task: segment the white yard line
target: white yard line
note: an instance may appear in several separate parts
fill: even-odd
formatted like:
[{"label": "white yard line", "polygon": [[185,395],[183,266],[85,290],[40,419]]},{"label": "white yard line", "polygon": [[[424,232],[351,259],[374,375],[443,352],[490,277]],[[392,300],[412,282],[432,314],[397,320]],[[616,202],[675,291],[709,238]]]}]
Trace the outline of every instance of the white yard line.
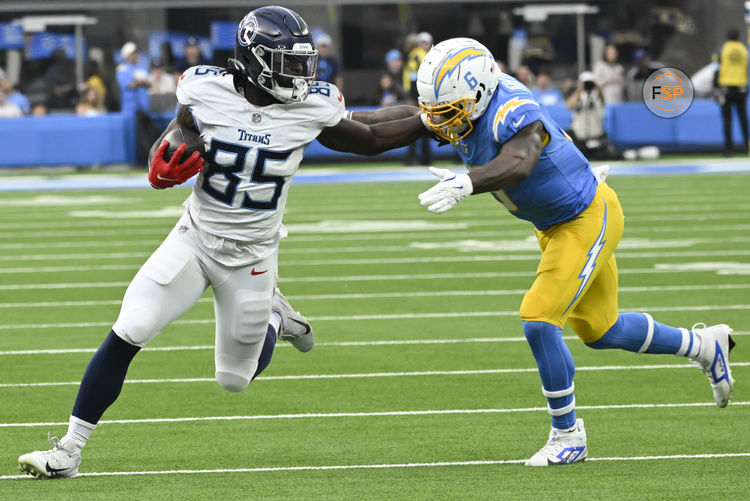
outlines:
[{"label": "white yard line", "polygon": [[[347,315],[335,316],[309,316],[308,321],[336,321],[369,320],[419,319],[430,318],[457,318],[480,317],[494,317],[515,316],[520,313],[516,310],[507,311],[452,312],[411,313],[389,314]],[[732,310],[750,310],[750,304],[732,304],[730,305],[687,305],[663,307],[643,306],[622,308],[626,311],[666,312],[671,311],[709,311]],[[72,322],[66,323],[14,324],[0,324],[0,330],[17,329],[42,329],[49,328],[56,329],[65,328],[104,327],[111,326],[113,322]],[[210,318],[206,319],[176,320],[172,325],[182,325],[211,324],[216,321]]]},{"label": "white yard line", "polygon": [[[372,346],[392,346],[415,345],[481,343],[528,342],[524,336],[517,337],[493,337],[471,338],[423,339],[379,340],[363,341],[317,342],[315,347],[349,347]],[[31,355],[76,354],[83,353],[94,353],[97,348],[66,348],[60,349],[15,350],[0,351],[0,356]],[[195,351],[204,350],[213,350],[215,345],[187,345],[183,346],[145,347],[142,351],[147,352]],[[750,335],[750,331],[735,331],[731,336],[741,336]],[[285,343],[278,343],[275,348],[284,348],[292,346]],[[563,336],[563,340],[578,340],[577,336]]]},{"label": "white yard line", "polygon": [[[508,289],[506,290],[461,290],[396,292],[374,293],[320,294],[285,295],[290,300],[321,300],[376,299],[424,297],[443,297],[524,295],[529,289]],[[750,283],[730,284],[714,284],[700,285],[671,285],[657,286],[619,287],[619,293],[666,292],[730,290],[749,289]],[[6,308],[53,307],[80,307],[118,305],[122,303],[121,299],[111,300],[54,301],[0,303],[0,309]],[[213,298],[200,298],[199,303],[213,303]]]},{"label": "white yard line", "polygon": [[[351,379],[393,377],[457,376],[466,375],[537,373],[539,369],[535,368],[462,370],[452,371],[421,371],[336,374],[295,375],[258,377],[255,381],[278,381],[332,379]],[[588,366],[576,367],[576,371],[583,372],[634,370],[647,370],[696,369],[693,364],[654,364],[652,365],[601,366]],[[165,379],[135,379],[125,380],[125,384],[213,383],[215,378],[169,378]],[[70,386],[78,386],[81,381],[68,381],[64,382],[12,383],[0,383],[0,388],[39,387]],[[750,362],[731,363],[731,367],[741,367],[750,366]]]},{"label": "white yard line", "polygon": [[[439,415],[503,414],[538,412],[546,412],[548,407],[532,407],[528,408],[459,409],[427,410],[393,411],[361,412],[321,413],[221,416],[182,417],[176,418],[151,418],[103,420],[99,421],[99,425],[122,424],[168,423],[193,422],[240,421],[290,419],[315,419],[361,417],[410,416]],[[588,405],[577,405],[575,410],[645,409],[668,408],[703,407],[715,407],[715,402],[689,402],[687,403],[630,404]],[[0,428],[63,426],[67,426],[69,421],[58,422],[0,423]],[[750,406],[750,401],[730,402],[730,406]]]},{"label": "white yard line", "polygon": [[[538,261],[540,257],[538,251],[521,254],[471,255],[461,255],[417,257],[351,259],[284,260],[279,263],[281,267],[361,265],[418,264],[439,263],[495,262],[518,261]],[[691,251],[645,252],[621,252],[616,254],[617,260],[628,259],[676,259],[690,257],[715,257],[750,256],[750,249],[738,249],[736,250]],[[88,271],[137,270],[141,265],[140,261],[138,264],[62,266],[22,267],[0,268],[0,274],[40,273],[44,272],[49,273]]]},{"label": "white yard line", "polygon": [[[420,240],[428,241],[437,240],[441,241],[463,238],[477,238],[490,237],[501,238],[525,236],[533,236],[533,231],[530,227],[526,229],[514,230],[468,231],[453,232],[448,234],[426,234],[418,236]],[[282,253],[289,252],[295,243],[308,242],[370,241],[373,237],[369,234],[327,235],[315,235],[293,234],[282,243]],[[15,249],[97,247],[102,245],[101,240],[72,241],[57,241],[51,242],[47,241],[32,243],[27,242],[15,243],[0,243],[0,249]],[[634,229],[629,228],[627,233],[630,238],[645,234],[657,233],[662,237],[664,233],[684,233],[684,228],[673,226],[650,226]],[[750,230],[750,225],[718,225],[710,224],[699,229],[700,234],[719,232],[733,232]],[[107,241],[108,245],[115,247],[122,246],[148,246],[154,248],[161,243],[161,239],[151,239],[147,240],[125,240]],[[412,233],[398,232],[400,233],[382,233],[378,235],[378,239],[414,241],[415,237]],[[163,233],[167,233],[167,227]],[[332,247],[331,251],[337,250]],[[303,246],[300,250],[305,250]]]},{"label": "white yard line", "polygon": [[[280,277],[280,283],[330,282],[414,280],[438,280],[476,278],[498,278],[531,277],[536,276],[533,270],[527,271],[499,272],[453,273],[407,274],[350,275],[343,276],[337,275],[308,276],[300,277]],[[62,283],[22,284],[10,284],[0,285],[0,290],[25,290],[48,289],[85,288],[116,288],[128,286],[129,282],[60,282]],[[699,269],[691,270],[663,268],[625,268],[617,270],[620,275],[629,274],[710,273],[715,276],[715,270],[703,270]],[[96,267],[97,271],[103,267]],[[728,266],[735,263],[727,263]],[[125,268],[130,269],[129,265]]]},{"label": "white yard line", "polygon": [[[477,460],[410,463],[372,464],[348,465],[311,466],[271,467],[220,469],[164,470],[142,471],[118,471],[81,473],[78,477],[127,476],[170,475],[180,474],[184,475],[234,473],[254,473],[292,471],[349,470],[366,469],[434,468],[439,467],[504,465],[525,463],[526,459],[513,459],[511,460]],[[750,457],[750,453],[734,453],[694,454],[653,456],[611,457],[587,458],[586,461],[647,461],[683,459],[714,459],[744,457]],[[0,475],[0,480],[25,479],[35,479],[28,475]]]}]

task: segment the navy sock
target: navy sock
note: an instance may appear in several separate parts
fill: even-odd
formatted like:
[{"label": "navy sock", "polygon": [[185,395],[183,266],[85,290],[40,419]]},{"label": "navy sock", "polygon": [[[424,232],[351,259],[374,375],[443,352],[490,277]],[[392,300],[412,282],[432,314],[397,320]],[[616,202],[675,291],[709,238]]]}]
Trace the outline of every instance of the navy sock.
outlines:
[{"label": "navy sock", "polygon": [[[692,333],[686,330],[669,326],[655,321],[648,315],[644,313],[631,313],[620,313],[616,323],[598,340],[592,343],[587,343],[587,346],[597,349],[620,349],[640,353],[663,354],[676,354],[681,353],[687,355],[692,353],[693,338]],[[688,340],[687,349],[682,349],[686,339]]]},{"label": "navy sock", "polygon": [[85,371],[75,402],[72,415],[88,423],[96,424],[106,410],[119,396],[130,363],[141,347],[129,344],[111,331],[90,361]]},{"label": "navy sock", "polygon": [[548,401],[548,409],[552,416],[552,427],[559,429],[569,429],[575,426],[576,420],[573,378],[575,370],[574,362],[569,350],[562,337],[562,329],[550,323],[533,321],[523,321],[524,331],[538,366],[543,388],[543,392]]},{"label": "navy sock", "polygon": [[255,379],[269,364],[271,360],[277,339],[277,331],[269,324],[267,331],[266,337],[258,362],[257,370],[251,379]]}]

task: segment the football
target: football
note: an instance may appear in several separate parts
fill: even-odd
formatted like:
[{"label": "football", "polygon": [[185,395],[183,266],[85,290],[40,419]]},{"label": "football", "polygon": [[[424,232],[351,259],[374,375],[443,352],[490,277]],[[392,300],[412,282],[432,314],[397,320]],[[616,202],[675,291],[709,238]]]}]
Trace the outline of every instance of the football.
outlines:
[{"label": "football", "polygon": [[198,133],[190,129],[180,128],[176,128],[168,133],[163,139],[169,143],[164,154],[164,159],[168,162],[181,143],[185,143],[187,147],[185,152],[180,160],[183,161],[190,157],[196,150],[205,158],[206,153],[203,141]]}]

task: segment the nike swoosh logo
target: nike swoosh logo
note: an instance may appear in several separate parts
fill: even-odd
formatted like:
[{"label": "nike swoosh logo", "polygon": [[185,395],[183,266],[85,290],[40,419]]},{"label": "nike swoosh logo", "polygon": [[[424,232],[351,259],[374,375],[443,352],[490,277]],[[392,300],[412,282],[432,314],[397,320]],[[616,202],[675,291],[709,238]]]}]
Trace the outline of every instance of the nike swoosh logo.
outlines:
[{"label": "nike swoosh logo", "polygon": [[524,120],[526,116],[525,113],[523,116],[516,121],[513,121],[512,124],[514,128],[518,128],[519,126]]},{"label": "nike swoosh logo", "polygon": [[251,275],[256,276],[256,275],[260,275],[265,273],[269,270],[257,271],[253,268],[251,271]]},{"label": "nike swoosh logo", "polygon": [[46,469],[48,473],[58,473],[66,470],[69,468],[62,468],[58,469],[50,467],[49,463],[47,461],[46,465]]},{"label": "nike swoosh logo", "polygon": [[309,334],[311,332],[311,328],[309,324],[302,322],[292,318],[290,318],[290,320],[304,327],[305,327],[306,330],[304,334],[303,335]]},{"label": "nike swoosh logo", "polygon": [[172,181],[177,181],[177,179],[167,178],[163,177],[159,174],[157,174],[157,179],[161,180]]}]

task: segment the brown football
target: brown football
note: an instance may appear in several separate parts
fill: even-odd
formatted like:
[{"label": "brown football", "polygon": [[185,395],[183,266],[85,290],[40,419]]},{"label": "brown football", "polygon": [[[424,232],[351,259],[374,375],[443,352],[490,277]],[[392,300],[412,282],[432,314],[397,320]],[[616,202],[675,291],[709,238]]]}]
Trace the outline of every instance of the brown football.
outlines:
[{"label": "brown football", "polygon": [[164,154],[164,159],[168,162],[181,143],[185,143],[187,147],[185,152],[180,160],[183,161],[190,157],[196,150],[205,158],[206,153],[203,141],[198,133],[190,129],[180,128],[176,128],[169,132],[164,138],[169,143]]}]

